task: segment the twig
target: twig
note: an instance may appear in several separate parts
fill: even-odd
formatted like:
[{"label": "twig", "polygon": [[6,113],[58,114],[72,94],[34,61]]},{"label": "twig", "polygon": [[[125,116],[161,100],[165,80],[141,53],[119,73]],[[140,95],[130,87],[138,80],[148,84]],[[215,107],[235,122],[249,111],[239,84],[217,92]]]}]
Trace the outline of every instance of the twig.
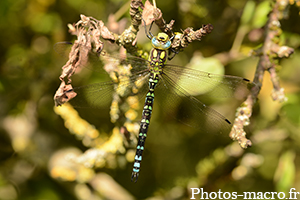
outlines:
[{"label": "twig", "polygon": [[258,62],[253,82],[253,86],[245,102],[237,109],[236,116],[231,132],[229,135],[233,140],[237,140],[240,146],[245,149],[252,145],[251,141],[246,138],[246,133],[243,127],[249,125],[250,118],[252,114],[252,110],[255,103],[258,95],[261,89],[265,71],[269,72],[271,76],[271,80],[273,84],[272,99],[281,102],[286,101],[286,98],[284,94],[284,88],[280,87],[279,79],[276,72],[276,67],[279,65],[277,60],[283,57],[289,57],[293,53],[294,49],[284,46],[280,46],[278,43],[279,39],[278,39],[282,31],[280,28],[280,24],[279,20],[282,19],[284,10],[289,3],[288,0],[275,0],[274,3],[273,8],[269,15],[269,18],[265,26],[265,36],[263,46],[259,49],[254,52],[255,55],[259,56],[259,62]]}]

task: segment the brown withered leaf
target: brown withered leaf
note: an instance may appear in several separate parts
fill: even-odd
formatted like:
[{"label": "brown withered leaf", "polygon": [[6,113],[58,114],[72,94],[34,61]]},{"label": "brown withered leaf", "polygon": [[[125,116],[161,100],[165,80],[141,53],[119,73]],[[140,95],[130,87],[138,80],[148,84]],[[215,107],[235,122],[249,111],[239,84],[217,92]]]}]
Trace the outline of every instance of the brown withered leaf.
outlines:
[{"label": "brown withered leaf", "polygon": [[[102,21],[97,20],[92,17],[87,17],[83,15],[80,15],[81,19],[74,25],[69,25],[71,32],[77,35],[77,39],[72,46],[67,63],[62,67],[62,72],[60,76],[61,84],[58,89],[54,97],[55,104],[56,106],[61,105],[73,98],[77,95],[73,90],[71,85],[66,85],[66,83],[69,84],[71,83],[71,76],[83,67],[88,65],[91,60],[89,55],[93,47],[97,53],[101,52],[103,48],[103,43],[100,39],[101,37],[105,39],[111,40],[115,40],[115,37],[112,32],[109,31]],[[62,43],[62,45],[66,45],[66,43]]]},{"label": "brown withered leaf", "polygon": [[156,10],[159,8],[156,8],[147,0],[145,3],[142,15],[142,19],[145,20],[147,26],[148,25],[152,23],[152,21],[156,20],[159,16],[156,17],[155,14],[156,13],[158,12]]},{"label": "brown withered leaf", "polygon": [[99,39],[101,34],[99,30],[100,29],[95,29],[91,31],[92,35],[92,39],[95,45],[95,49],[97,53],[100,53],[102,50],[104,45],[102,41]]},{"label": "brown withered leaf", "polygon": [[77,94],[78,93],[75,93],[71,84],[67,85],[66,86],[64,81],[62,81],[61,84],[57,90],[54,96],[55,106],[59,106],[65,103],[74,98]]},{"label": "brown withered leaf", "polygon": [[100,27],[101,32],[101,36],[105,39],[113,40],[114,42],[115,38],[114,36],[105,25],[104,27],[104,23],[101,21],[98,22]]},{"label": "brown withered leaf", "polygon": [[62,67],[62,73],[60,77],[60,80],[63,81],[66,76],[68,79],[68,83],[71,83],[71,79],[70,77],[75,73],[79,66],[80,67],[85,66],[88,62],[88,55],[91,48],[90,42],[82,42],[85,40],[78,40],[81,38],[77,38],[79,39],[75,41],[69,54],[69,59],[66,64]]}]

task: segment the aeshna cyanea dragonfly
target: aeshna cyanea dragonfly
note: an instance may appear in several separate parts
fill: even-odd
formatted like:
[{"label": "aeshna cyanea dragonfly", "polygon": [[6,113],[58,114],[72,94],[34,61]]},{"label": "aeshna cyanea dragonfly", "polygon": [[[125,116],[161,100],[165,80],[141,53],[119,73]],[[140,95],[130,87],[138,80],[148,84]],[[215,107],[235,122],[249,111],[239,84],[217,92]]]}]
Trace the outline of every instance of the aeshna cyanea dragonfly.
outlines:
[{"label": "aeshna cyanea dragonfly", "polygon": [[[139,175],[144,148],[153,108],[154,98],[154,93],[159,90],[169,104],[175,103],[177,98],[188,102],[189,106],[193,113],[197,127],[206,132],[214,130],[223,131],[229,133],[232,125],[229,120],[219,113],[206,105],[190,94],[195,88],[210,86],[210,93],[219,96],[231,96],[230,92],[233,92],[239,89],[246,90],[250,80],[241,77],[225,75],[218,75],[170,64],[166,64],[170,51],[174,52],[171,47],[172,39],[166,33],[160,33],[154,37],[150,31],[151,27],[146,35],[151,41],[153,47],[149,54],[148,60],[138,57],[129,56],[121,59],[117,56],[100,55],[100,59],[105,59],[109,62],[117,62],[131,66],[131,75],[128,77],[119,76],[118,83],[112,81],[93,84],[76,88],[66,91],[66,93],[75,91],[78,95],[72,101],[81,106],[85,103],[95,105],[100,101],[107,97],[110,92],[120,88],[124,89],[137,83],[144,83],[142,87],[139,87],[140,93],[146,92],[146,96],[141,119],[135,158],[132,171],[131,180],[136,182]],[[85,102],[80,102],[80,96],[85,94],[93,101]],[[193,85],[195,83],[202,85]],[[75,101],[77,97],[79,101]],[[178,83],[180,79],[180,84]]]}]

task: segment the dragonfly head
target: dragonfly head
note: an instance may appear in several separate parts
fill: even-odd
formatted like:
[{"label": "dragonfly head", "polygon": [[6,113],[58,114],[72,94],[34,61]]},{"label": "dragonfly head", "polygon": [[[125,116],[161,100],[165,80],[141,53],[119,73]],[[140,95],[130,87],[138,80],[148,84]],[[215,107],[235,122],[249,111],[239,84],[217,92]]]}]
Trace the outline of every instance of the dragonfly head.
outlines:
[{"label": "dragonfly head", "polygon": [[171,42],[168,35],[164,33],[159,33],[158,35],[152,38],[152,44],[153,48],[159,49],[162,50],[166,50],[170,48],[171,46]]}]

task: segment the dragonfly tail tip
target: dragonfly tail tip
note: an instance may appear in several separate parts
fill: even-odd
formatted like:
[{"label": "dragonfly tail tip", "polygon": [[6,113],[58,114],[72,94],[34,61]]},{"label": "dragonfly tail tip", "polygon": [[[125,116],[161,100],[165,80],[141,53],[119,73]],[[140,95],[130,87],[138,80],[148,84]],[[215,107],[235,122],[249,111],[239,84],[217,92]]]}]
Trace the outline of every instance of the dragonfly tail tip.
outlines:
[{"label": "dragonfly tail tip", "polygon": [[135,183],[136,183],[138,179],[139,173],[133,172],[131,177],[131,181]]}]

